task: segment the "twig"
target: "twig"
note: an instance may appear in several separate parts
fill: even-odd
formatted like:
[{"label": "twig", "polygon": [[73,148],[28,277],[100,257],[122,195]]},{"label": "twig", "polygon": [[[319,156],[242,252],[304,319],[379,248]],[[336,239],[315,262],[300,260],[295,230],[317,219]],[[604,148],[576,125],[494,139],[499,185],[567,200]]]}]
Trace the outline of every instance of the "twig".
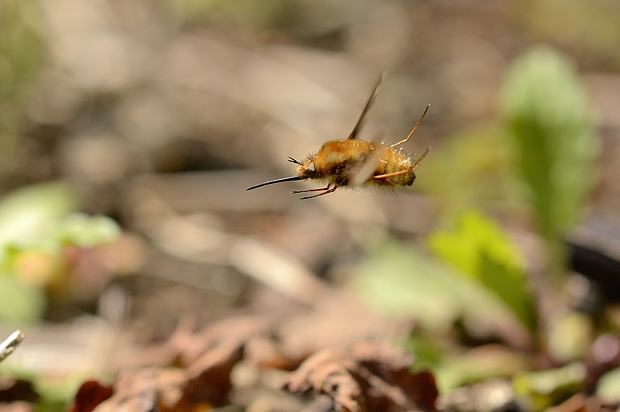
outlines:
[{"label": "twig", "polygon": [[19,330],[16,330],[3,341],[0,345],[0,362],[4,361],[7,357],[11,355],[19,344],[23,341],[24,337],[23,333]]}]

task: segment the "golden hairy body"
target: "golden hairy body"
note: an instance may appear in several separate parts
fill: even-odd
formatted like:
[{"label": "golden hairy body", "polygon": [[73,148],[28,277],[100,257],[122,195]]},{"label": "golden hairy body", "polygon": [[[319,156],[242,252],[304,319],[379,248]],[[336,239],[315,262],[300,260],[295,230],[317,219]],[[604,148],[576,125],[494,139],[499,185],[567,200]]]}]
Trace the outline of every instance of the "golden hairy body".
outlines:
[{"label": "golden hairy body", "polygon": [[357,185],[398,186],[410,186],[416,178],[415,170],[412,166],[413,162],[410,157],[382,144],[369,141],[347,139],[330,141],[326,142],[315,156],[311,157],[297,168],[297,176],[326,180],[338,186],[351,186],[359,173],[364,173],[363,167],[370,161],[375,165],[367,165],[370,169]]},{"label": "golden hairy body", "polygon": [[251,190],[267,185],[298,180],[317,179],[327,181],[327,186],[315,189],[293,191],[292,193],[300,193],[319,192],[316,194],[300,198],[308,199],[332,193],[339,187],[362,186],[372,185],[388,187],[411,186],[416,178],[416,168],[427,153],[429,148],[417,159],[401,153],[397,148],[409,141],[414,134],[428,110],[428,106],[406,138],[399,141],[389,146],[371,141],[357,140],[357,136],[365,116],[373,102],[382,79],[382,77],[375,86],[352,131],[346,139],[329,141],[323,144],[317,153],[308,157],[301,162],[289,156],[289,161],[298,165],[295,176],[287,177],[264,182],[253,186],[246,190]]}]

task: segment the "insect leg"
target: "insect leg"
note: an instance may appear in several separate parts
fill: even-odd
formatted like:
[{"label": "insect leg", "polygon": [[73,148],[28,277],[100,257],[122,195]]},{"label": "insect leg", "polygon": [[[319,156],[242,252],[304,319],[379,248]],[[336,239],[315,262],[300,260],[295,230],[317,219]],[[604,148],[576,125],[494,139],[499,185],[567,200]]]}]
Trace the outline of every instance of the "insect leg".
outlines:
[{"label": "insect leg", "polygon": [[309,192],[324,191],[329,190],[332,184],[331,181],[326,187],[322,188],[313,189],[301,190],[292,191],[291,194],[305,193]]},{"label": "insect leg", "polygon": [[410,172],[410,170],[408,169],[407,169],[399,171],[385,174],[384,174],[373,176],[373,179],[382,179],[400,175],[405,174]]},{"label": "insect leg", "polygon": [[333,193],[338,187],[339,186],[334,186],[334,187],[323,192],[315,195],[303,197],[299,199],[301,200],[304,200],[313,198],[321,196],[329,193]]},{"label": "insect leg", "polygon": [[430,151],[430,147],[427,147],[423,153],[415,162],[412,166],[415,169],[422,161],[429,152]]},{"label": "insect leg", "polygon": [[420,117],[417,121],[415,125],[409,133],[406,138],[402,140],[391,145],[390,148],[393,148],[408,142],[415,133],[417,129],[420,125],[427,113],[430,107],[429,103],[424,111]]}]

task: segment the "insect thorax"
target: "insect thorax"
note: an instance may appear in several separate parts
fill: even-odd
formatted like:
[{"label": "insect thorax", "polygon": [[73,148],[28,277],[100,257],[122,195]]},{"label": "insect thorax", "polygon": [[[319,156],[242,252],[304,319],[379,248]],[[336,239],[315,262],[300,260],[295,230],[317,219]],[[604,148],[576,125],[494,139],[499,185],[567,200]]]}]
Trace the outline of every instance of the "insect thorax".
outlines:
[{"label": "insect thorax", "polygon": [[351,140],[344,140],[340,141],[336,140],[326,142],[321,148],[314,159],[314,165],[317,172],[324,176],[340,174],[365,161],[372,155],[375,149],[375,145],[369,141]]}]

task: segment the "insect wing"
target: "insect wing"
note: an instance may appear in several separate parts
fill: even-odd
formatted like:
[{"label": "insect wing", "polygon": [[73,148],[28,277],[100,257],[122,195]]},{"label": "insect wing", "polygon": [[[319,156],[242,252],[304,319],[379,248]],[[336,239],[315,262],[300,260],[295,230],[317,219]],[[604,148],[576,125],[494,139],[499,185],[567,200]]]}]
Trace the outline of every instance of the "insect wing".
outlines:
[{"label": "insect wing", "polygon": [[366,159],[353,167],[350,173],[350,180],[349,184],[352,186],[360,186],[362,185],[372,178],[382,157],[385,150],[384,145],[377,141],[373,141],[371,142],[374,148],[373,152]]},{"label": "insect wing", "polygon": [[361,113],[353,129],[346,140],[351,140],[356,139],[357,135],[361,128],[366,115],[372,106],[377,95],[380,87],[384,79],[385,74],[382,73],[375,85]]}]

